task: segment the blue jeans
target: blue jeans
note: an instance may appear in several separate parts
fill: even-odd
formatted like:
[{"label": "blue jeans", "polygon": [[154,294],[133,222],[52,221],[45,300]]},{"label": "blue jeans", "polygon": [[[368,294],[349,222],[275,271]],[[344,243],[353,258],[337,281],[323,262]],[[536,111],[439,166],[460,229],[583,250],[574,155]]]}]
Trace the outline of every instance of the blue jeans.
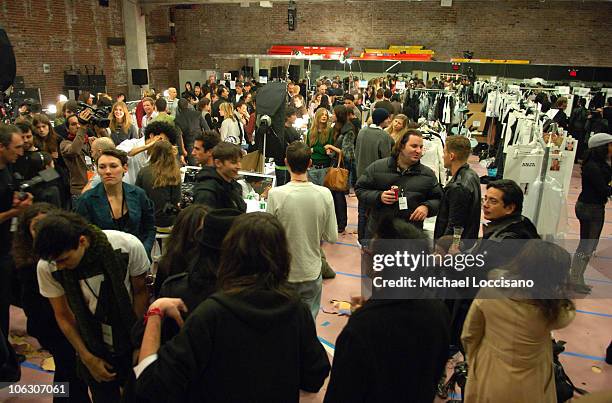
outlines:
[{"label": "blue jeans", "polygon": [[322,186],[323,186],[324,179],[327,172],[329,168],[312,168],[307,171],[309,181],[317,185]]},{"label": "blue jeans", "polygon": [[289,282],[288,284],[299,296],[302,302],[304,302],[310,310],[315,321],[320,308],[322,289],[322,277],[320,273],[318,278],[312,281],[299,282],[295,283]]}]

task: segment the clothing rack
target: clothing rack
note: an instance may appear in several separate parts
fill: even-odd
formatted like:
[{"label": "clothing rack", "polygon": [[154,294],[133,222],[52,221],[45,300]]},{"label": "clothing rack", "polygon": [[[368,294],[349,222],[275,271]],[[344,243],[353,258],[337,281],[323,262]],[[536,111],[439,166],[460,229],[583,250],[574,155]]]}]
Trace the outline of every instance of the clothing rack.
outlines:
[{"label": "clothing rack", "polygon": [[559,90],[555,88],[549,88],[531,87],[519,87],[520,90],[534,90],[550,92],[558,92]]},{"label": "clothing rack", "polygon": [[454,90],[438,89],[417,88],[416,88],[412,89],[410,89],[410,91],[427,92],[442,92],[450,94],[454,94],[455,92]]}]

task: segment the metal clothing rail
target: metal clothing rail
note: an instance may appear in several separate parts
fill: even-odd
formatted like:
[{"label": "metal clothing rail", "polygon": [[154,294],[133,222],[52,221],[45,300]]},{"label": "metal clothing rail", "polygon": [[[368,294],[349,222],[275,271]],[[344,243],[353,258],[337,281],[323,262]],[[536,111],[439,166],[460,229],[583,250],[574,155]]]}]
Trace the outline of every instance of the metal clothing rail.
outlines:
[{"label": "metal clothing rail", "polygon": [[453,93],[457,92],[455,90],[437,89],[433,89],[413,88],[415,89],[410,89],[410,91],[432,92],[440,92]]}]

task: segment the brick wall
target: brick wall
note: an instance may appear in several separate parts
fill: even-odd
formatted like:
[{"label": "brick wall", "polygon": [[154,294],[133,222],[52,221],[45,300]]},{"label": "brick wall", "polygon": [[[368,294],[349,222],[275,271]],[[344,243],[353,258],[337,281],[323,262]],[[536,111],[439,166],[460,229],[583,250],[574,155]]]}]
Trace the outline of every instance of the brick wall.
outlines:
[{"label": "brick wall", "polygon": [[[262,8],[253,3],[248,9],[237,5],[198,5],[186,10],[175,10],[177,43],[148,43],[150,85],[158,89],[178,84],[178,69],[208,69],[235,70],[245,64],[245,60],[212,59],[209,54],[238,53],[263,54],[271,44],[309,44],[348,46],[360,51],[365,47],[385,47],[391,44],[421,44],[436,51],[438,61],[460,56],[465,49],[473,50],[476,58],[529,59],[532,63],[612,66],[612,54],[608,50],[612,29],[609,18],[612,13],[612,2],[586,2],[518,0],[498,1],[456,1],[451,8],[441,8],[438,1],[404,2],[367,1],[312,3],[298,2],[297,31],[289,32],[286,25],[287,3],[275,3],[272,9]],[[107,46],[107,37],[123,37],[123,23],[120,0],[112,0],[108,8],[99,7],[98,0],[0,0],[0,24],[6,29],[15,49],[19,75],[24,75],[27,87],[40,87],[44,104],[53,102],[63,86],[63,73],[67,66],[95,65],[105,70],[108,93],[125,92],[129,77],[126,70],[124,46]],[[169,6],[155,8],[147,14],[147,36],[169,36]],[[52,71],[43,74],[43,63],[49,63]]]},{"label": "brick wall", "polygon": [[[176,45],[172,42],[166,42],[156,43],[149,39],[147,47],[149,74],[149,85],[157,90],[162,90],[171,86],[175,86],[178,81],[178,70],[176,62]],[[167,37],[170,35],[169,18],[169,7],[153,9],[146,17],[147,37]]]},{"label": "brick wall", "polygon": [[406,2],[390,1],[309,3],[297,2],[298,15],[296,31],[290,32],[287,27],[287,3],[275,3],[272,9],[259,7],[253,4],[248,8],[232,5],[199,5],[191,10],[177,10],[177,61],[179,69],[214,68],[216,63],[224,71],[236,66],[236,62],[223,59],[211,59],[208,54],[223,53],[264,53],[269,46],[275,44],[301,44],[347,46],[361,51],[365,47],[385,47],[392,44],[419,44],[435,50],[437,60],[447,60],[452,57],[462,57],[462,50],[473,50],[476,58],[527,59],[534,63],[612,66],[612,54],[608,51],[612,28],[609,19],[612,14],[612,2],[574,2],[562,1],[508,0],[504,1],[454,1],[452,8],[443,8],[438,1]]},{"label": "brick wall", "polygon": [[[55,102],[58,94],[62,92],[64,81],[64,71],[70,66],[96,65],[98,73],[102,68],[106,76],[108,93],[126,92],[127,79],[125,57],[125,48],[120,46],[107,47],[107,37],[123,37],[123,23],[120,2],[111,0],[109,8],[100,7],[97,0],[0,0],[0,23],[6,31],[13,45],[17,63],[17,75],[24,76],[26,87],[41,88],[43,105]],[[50,73],[43,73],[43,63],[50,64]]]}]

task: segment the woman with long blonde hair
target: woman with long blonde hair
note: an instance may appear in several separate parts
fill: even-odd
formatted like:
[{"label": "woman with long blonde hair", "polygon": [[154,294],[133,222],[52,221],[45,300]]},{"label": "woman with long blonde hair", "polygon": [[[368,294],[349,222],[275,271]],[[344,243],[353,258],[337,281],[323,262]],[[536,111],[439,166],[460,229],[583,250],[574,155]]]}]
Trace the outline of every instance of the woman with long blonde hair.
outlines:
[{"label": "woman with long blonde hair", "polygon": [[326,145],[333,144],[333,137],[332,132],[331,121],[329,113],[326,109],[322,108],[317,110],[312,121],[311,126],[307,134],[306,141],[311,148],[312,152],[311,156],[312,162],[312,166],[308,171],[308,176],[310,181],[318,185],[322,185],[326,173],[331,164],[331,159],[325,148]]},{"label": "woman with long blonde hair", "polygon": [[224,118],[220,130],[221,140],[223,141],[232,143],[240,146],[244,138],[242,134],[244,132],[244,128],[235,116],[232,104],[228,102],[225,102],[220,105],[219,110],[220,115]]},{"label": "woman with long blonde hair", "polygon": [[153,201],[155,214],[155,225],[158,227],[169,227],[173,225],[179,210],[178,206],[181,196],[181,175],[179,165],[176,157],[177,151],[175,147],[169,142],[165,140],[158,141],[150,148],[149,153],[150,160],[149,165],[140,170],[136,181],[136,185],[144,189],[148,197]]},{"label": "woman with long blonde hair", "polygon": [[408,130],[409,119],[406,115],[402,114],[397,114],[394,118],[390,125],[384,129],[393,139],[397,143],[403,136]]},{"label": "woman with long blonde hair", "polygon": [[125,140],[132,139],[137,137],[137,129],[132,123],[132,118],[125,103],[121,101],[115,103],[112,107],[111,113],[109,115],[110,123],[109,127],[111,131],[111,137],[116,146]]}]

